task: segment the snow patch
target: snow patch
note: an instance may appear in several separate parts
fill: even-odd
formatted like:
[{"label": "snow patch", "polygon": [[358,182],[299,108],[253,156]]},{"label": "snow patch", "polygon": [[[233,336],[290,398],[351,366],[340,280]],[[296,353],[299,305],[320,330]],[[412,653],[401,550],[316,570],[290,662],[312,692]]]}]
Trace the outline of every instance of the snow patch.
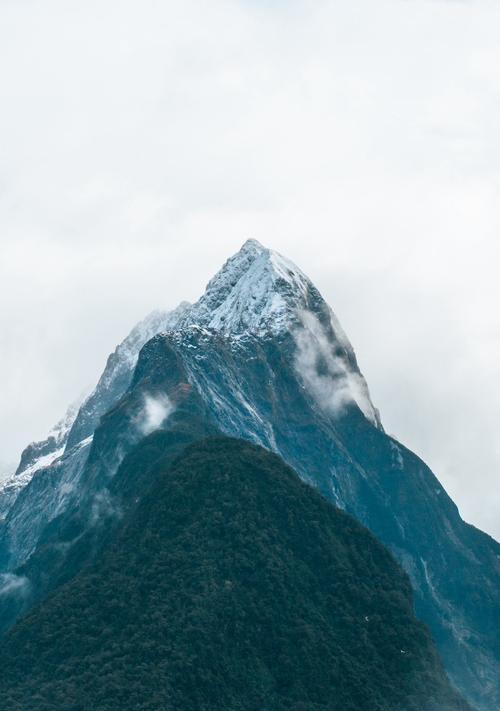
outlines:
[{"label": "snow patch", "polygon": [[64,454],[65,446],[62,447],[53,452],[50,453],[39,458],[31,465],[25,469],[23,471],[19,477],[31,479],[34,473],[40,469],[49,467],[51,465]]},{"label": "snow patch", "polygon": [[19,494],[19,492],[29,484],[35,474],[43,469],[46,469],[57,462],[63,456],[65,449],[65,445],[52,452],[40,457],[19,473],[15,473],[2,482],[0,486],[0,497],[1,501],[0,512],[0,520],[4,519]]}]

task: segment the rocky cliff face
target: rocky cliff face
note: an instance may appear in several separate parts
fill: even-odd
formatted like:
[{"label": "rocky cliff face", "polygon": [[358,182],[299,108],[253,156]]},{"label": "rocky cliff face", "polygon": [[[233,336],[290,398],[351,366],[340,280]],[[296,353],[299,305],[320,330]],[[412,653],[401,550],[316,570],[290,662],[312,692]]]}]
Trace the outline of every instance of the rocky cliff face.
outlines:
[{"label": "rocky cliff face", "polygon": [[143,437],[158,428],[171,433],[173,448],[181,430],[187,441],[214,429],[231,436],[247,439],[277,453],[322,494],[360,520],[395,554],[412,579],[417,615],[429,625],[451,679],[477,708],[492,711],[500,705],[495,627],[498,611],[500,547],[488,536],[465,524],[435,476],[419,458],[385,434],[349,341],[332,312],[310,280],[289,261],[250,240],[216,275],[199,301],[192,306],[185,304],[169,318],[162,316],[134,343],[144,344],[137,357],[110,359],[94,395],[83,405],[68,435],[65,454],[47,468],[37,470],[7,511],[0,542],[6,593],[0,595],[4,628],[86,558],[73,553],[89,535],[88,550],[97,550],[125,509],[141,498],[141,483],[130,484],[121,466]]}]

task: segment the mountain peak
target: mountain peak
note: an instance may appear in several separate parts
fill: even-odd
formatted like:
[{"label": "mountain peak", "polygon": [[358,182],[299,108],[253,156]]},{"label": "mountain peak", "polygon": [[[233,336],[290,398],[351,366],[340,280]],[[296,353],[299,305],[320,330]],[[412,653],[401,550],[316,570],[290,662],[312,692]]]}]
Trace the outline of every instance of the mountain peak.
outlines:
[{"label": "mountain peak", "polygon": [[276,333],[288,328],[295,319],[299,310],[308,308],[309,297],[312,290],[316,291],[310,281],[296,265],[278,253],[265,247],[255,239],[248,239],[237,253],[227,260],[221,269],[210,281],[204,294],[181,321],[182,327],[194,323],[198,325],[234,335]]},{"label": "mountain peak", "polygon": [[270,251],[257,240],[253,238],[248,238],[244,243],[240,249],[238,253],[239,254],[246,252],[250,252],[252,251],[257,253],[261,253],[264,251]]}]

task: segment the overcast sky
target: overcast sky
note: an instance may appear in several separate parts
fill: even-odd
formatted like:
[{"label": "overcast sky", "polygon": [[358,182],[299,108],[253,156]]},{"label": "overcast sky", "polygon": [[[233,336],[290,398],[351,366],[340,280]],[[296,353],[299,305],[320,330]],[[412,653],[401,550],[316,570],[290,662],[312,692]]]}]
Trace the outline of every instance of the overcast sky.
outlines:
[{"label": "overcast sky", "polygon": [[500,536],[499,360],[500,356],[500,200],[500,3],[496,0],[227,0],[134,0],[0,0],[0,467],[15,462],[25,443],[42,436],[81,392],[95,383],[111,350],[148,311],[198,297],[212,274],[250,236],[292,258],[314,281],[335,310],[352,341],[387,430],[423,457],[433,468],[469,522]]}]

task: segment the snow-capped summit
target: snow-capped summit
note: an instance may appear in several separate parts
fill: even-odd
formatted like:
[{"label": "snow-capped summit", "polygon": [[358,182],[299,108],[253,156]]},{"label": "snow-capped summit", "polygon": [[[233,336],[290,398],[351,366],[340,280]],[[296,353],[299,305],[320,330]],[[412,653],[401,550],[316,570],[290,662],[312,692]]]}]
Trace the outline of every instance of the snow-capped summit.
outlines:
[{"label": "snow-capped summit", "polygon": [[236,255],[230,258],[208,284],[205,292],[198,302],[185,312],[176,326],[176,330],[192,325],[208,328],[236,336],[249,333],[255,335],[275,334],[291,327],[292,323],[297,321],[298,311],[308,308],[313,293],[317,293],[310,281],[301,270],[286,258],[264,246],[254,239],[249,239]]},{"label": "snow-capped summit", "polygon": [[273,338],[277,336],[286,338],[291,336],[295,343],[289,347],[295,352],[295,363],[299,376],[320,407],[330,412],[339,412],[351,403],[355,403],[372,424],[381,428],[379,413],[371,401],[367,385],[358,367],[353,349],[334,314],[312,282],[294,263],[254,239],[245,242],[240,250],[226,262],[209,283],[204,294],[193,307],[187,307],[171,330],[180,335],[191,327],[206,329],[236,340],[242,337]]},{"label": "snow-capped summit", "polygon": [[203,295],[194,305],[184,301],[172,311],[156,310],[137,325],[109,357],[105,369],[94,390],[81,405],[73,406],[43,442],[33,443],[24,450],[17,472],[0,486],[0,516],[9,509],[20,490],[26,486],[37,471],[47,467],[91,436],[103,414],[116,404],[129,387],[141,348],[159,332],[175,332],[180,338],[186,330],[196,327],[237,339],[243,336],[264,337],[299,333],[299,356],[324,360],[322,340],[327,339],[326,349],[342,352],[327,364],[327,374],[320,382],[310,378],[310,369],[304,370],[305,381],[312,391],[317,388],[324,392],[326,383],[344,398],[354,400],[374,425],[380,426],[378,414],[371,402],[366,384],[357,367],[353,349],[333,313],[307,276],[291,261],[253,239],[248,239],[209,282]]}]

